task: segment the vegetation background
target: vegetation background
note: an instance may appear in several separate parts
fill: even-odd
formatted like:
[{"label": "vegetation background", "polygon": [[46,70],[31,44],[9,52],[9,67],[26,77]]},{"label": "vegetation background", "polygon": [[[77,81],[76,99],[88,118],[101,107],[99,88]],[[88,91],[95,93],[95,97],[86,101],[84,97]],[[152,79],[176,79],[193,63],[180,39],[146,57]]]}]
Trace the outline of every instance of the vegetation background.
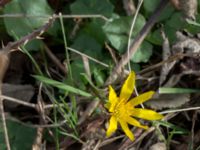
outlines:
[{"label": "vegetation background", "polygon": [[[199,37],[200,27],[199,0],[80,0],[36,0],[32,1],[24,0],[0,0],[0,38],[1,42],[0,61],[0,84],[1,88],[0,101],[1,120],[0,129],[0,149],[24,150],[55,149],[106,149],[149,149],[153,150],[176,149],[200,150],[199,107],[200,63],[199,59],[200,45]],[[108,90],[107,85],[112,84],[118,91],[130,69],[137,73],[136,90],[139,94],[149,90],[157,91],[152,100],[144,104],[145,107],[153,109],[165,115],[164,120],[146,123],[152,127],[148,131],[132,128],[137,140],[131,142],[120,129],[110,138],[106,138],[105,134],[109,114],[103,106],[107,100]]]}]

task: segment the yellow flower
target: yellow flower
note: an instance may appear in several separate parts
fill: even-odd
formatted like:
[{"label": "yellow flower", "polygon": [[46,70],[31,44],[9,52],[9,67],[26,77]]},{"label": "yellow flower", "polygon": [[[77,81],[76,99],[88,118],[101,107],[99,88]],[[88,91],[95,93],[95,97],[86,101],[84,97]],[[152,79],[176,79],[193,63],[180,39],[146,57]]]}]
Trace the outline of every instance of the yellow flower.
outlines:
[{"label": "yellow flower", "polygon": [[130,129],[129,130],[128,124],[138,127],[146,129],[148,129],[148,126],[141,125],[135,118],[132,117],[140,118],[148,120],[158,120],[163,118],[163,115],[160,114],[152,110],[139,108],[135,108],[135,106],[144,102],[150,99],[154,93],[154,91],[150,91],[142,94],[134,98],[129,100],[134,89],[135,83],[135,73],[131,72],[121,88],[121,91],[119,97],[117,95],[112,86],[109,86],[109,100],[106,106],[110,113],[111,117],[109,121],[109,126],[106,133],[107,137],[108,137],[113,133],[116,131],[118,121],[126,135],[133,141],[134,140],[134,136]]}]

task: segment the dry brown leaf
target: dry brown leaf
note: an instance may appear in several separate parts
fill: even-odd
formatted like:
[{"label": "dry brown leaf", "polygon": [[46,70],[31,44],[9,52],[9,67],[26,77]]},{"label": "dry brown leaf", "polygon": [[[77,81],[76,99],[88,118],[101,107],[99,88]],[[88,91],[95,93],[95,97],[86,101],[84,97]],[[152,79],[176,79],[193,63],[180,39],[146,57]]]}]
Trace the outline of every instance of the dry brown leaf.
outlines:
[{"label": "dry brown leaf", "polygon": [[195,19],[195,16],[197,12],[198,3],[197,0],[171,0],[171,2],[175,7],[176,8],[183,11],[184,14],[186,18],[191,19]]},{"label": "dry brown leaf", "polygon": [[186,18],[191,19],[193,19],[194,21],[195,17],[195,16],[197,12],[197,7],[198,5],[197,0],[179,0],[180,6],[183,12],[186,17]]},{"label": "dry brown leaf", "polygon": [[[161,85],[164,83],[167,77],[167,76],[172,68],[173,68],[176,63],[176,61],[171,61],[173,62],[170,62],[163,64],[161,69],[159,83]],[[164,32],[162,32],[162,36],[164,41],[162,45],[163,48],[162,57],[163,60],[167,60],[171,55],[172,57],[172,51],[171,53],[169,41]]]},{"label": "dry brown leaf", "polygon": [[[170,49],[169,42],[167,38],[163,32],[162,35],[164,40],[163,45],[163,60],[167,60],[169,57],[174,56],[178,54],[186,54],[191,55],[191,56],[196,54],[196,55],[200,53],[200,40],[196,38],[192,35],[185,35],[181,32],[176,32],[177,41],[176,42],[171,48],[171,51]],[[168,63],[163,64],[160,75],[160,85],[167,87],[172,87],[179,82],[180,78],[185,74],[189,74],[188,70],[192,75],[192,72],[199,70],[199,62],[200,62],[198,58],[196,59],[192,57],[190,59],[189,57],[183,61],[179,64],[179,66],[178,70],[181,70],[181,73],[180,71],[178,72],[167,79],[169,73],[180,60],[176,60]],[[164,85],[162,84],[165,83]]]},{"label": "dry brown leaf", "polygon": [[165,108],[174,108],[179,107],[189,101],[190,101],[190,94],[162,94],[158,95],[154,95],[156,96],[151,100],[145,103],[148,106],[154,109],[159,110]]}]

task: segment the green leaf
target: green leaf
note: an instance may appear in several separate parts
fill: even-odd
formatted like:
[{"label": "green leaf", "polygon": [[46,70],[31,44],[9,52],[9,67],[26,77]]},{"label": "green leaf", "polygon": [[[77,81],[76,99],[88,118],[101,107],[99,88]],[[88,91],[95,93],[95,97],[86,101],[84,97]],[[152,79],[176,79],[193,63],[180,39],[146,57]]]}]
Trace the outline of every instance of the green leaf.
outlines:
[{"label": "green leaf", "polygon": [[[145,0],[143,4],[145,12],[146,15],[145,15],[147,19],[151,14],[152,16],[152,14],[160,2],[160,0],[150,0],[152,1],[148,0]],[[168,4],[161,13],[158,20],[161,21],[165,20],[171,16],[174,11],[174,9],[172,5],[170,4]]]},{"label": "green leaf", "polygon": [[166,25],[168,25],[168,26],[173,28],[177,30],[181,30],[182,29],[186,26],[186,22],[183,20],[182,15],[181,13],[174,13],[168,21],[167,19]]},{"label": "green leaf", "polygon": [[90,36],[85,33],[86,34],[80,34],[75,40],[72,46],[71,47],[79,51],[81,51],[81,52],[90,56],[97,59],[101,59],[103,55],[102,50],[101,52],[102,47],[94,38]]},{"label": "green leaf", "polygon": [[83,33],[85,33],[91,37],[93,37],[100,45],[104,45],[104,44],[106,37],[106,36],[103,31],[101,22],[97,20],[92,20],[91,22],[87,23],[83,29]]},{"label": "green leaf", "polygon": [[84,91],[71,86],[65,84],[61,82],[53,80],[43,76],[34,75],[33,77],[34,77],[38,80],[44,83],[58,88],[58,89],[65,90],[65,91],[80,95],[87,97],[91,97],[92,95],[89,93]]},{"label": "green leaf", "polygon": [[[5,6],[4,11],[3,9],[4,14],[21,14],[34,16],[35,15],[40,16],[47,15],[51,15],[54,13],[53,12],[46,1],[47,0],[38,0],[30,1],[24,0],[26,1],[17,0],[13,0]],[[18,37],[19,38],[24,36],[33,31],[34,29],[39,27],[43,25],[47,22],[49,18],[47,17],[33,17],[29,18],[27,17],[17,18],[19,17],[13,18],[5,17],[4,20],[5,26],[7,30],[8,34],[14,38]],[[38,49],[41,43],[39,40],[34,40],[29,43],[28,44],[28,49]]]},{"label": "green leaf", "polygon": [[189,131],[186,129],[180,127],[168,122],[164,121],[154,121],[158,124],[156,125],[161,125],[167,128],[173,129],[172,133],[173,132],[175,134],[189,134]]},{"label": "green leaf", "polygon": [[102,1],[98,0],[76,0],[72,5],[71,3],[70,7],[72,14],[82,14],[80,15],[87,14],[93,15],[96,14],[101,14],[107,17],[110,17],[112,15],[114,7],[113,6],[109,1],[110,0],[100,0]]},{"label": "green leaf", "polygon": [[[23,1],[23,2],[19,0],[19,5],[23,8],[21,9],[26,11],[24,12],[28,15],[34,15],[38,16],[43,15],[52,15],[53,13],[52,9],[51,9],[46,0],[41,0],[27,1]],[[33,26],[31,27],[35,27],[35,28],[39,27],[43,25],[47,22],[49,18],[36,17],[34,18],[28,18],[29,23]]]},{"label": "green leaf", "polygon": [[186,26],[186,28],[190,33],[195,34],[196,34],[200,32],[200,26],[199,28],[200,24],[200,14],[198,14],[194,17],[196,17],[196,20],[194,21],[188,20],[188,22]]},{"label": "green leaf", "polygon": [[176,33],[179,29],[180,30],[186,29],[185,28],[187,24],[186,21],[183,20],[182,15],[181,13],[175,13],[170,17],[171,18],[167,20],[164,27],[164,32],[165,32],[167,37],[168,37],[170,43],[174,43],[174,40],[175,42],[177,38],[176,37]]},{"label": "green leaf", "polygon": [[[109,22],[103,27],[104,31],[105,32],[108,39],[112,45],[117,50],[121,53],[123,53],[126,51],[128,42],[128,37],[132,21],[132,17],[122,17],[118,19],[114,19],[112,22]],[[143,62],[147,62],[152,54],[152,50],[153,46],[149,43],[145,41],[144,41],[140,47],[138,49],[135,55],[131,60],[136,63]],[[145,23],[145,20],[143,16],[142,15],[138,15],[133,31],[132,36],[132,38],[134,38],[140,30],[141,30]]]},{"label": "green leaf", "polygon": [[176,33],[177,30],[174,28],[167,25],[164,27],[164,31],[170,43],[175,43],[173,42],[177,40]]},{"label": "green leaf", "polygon": [[140,65],[137,63],[133,63],[131,60],[131,67],[136,73],[140,71],[141,69]]},{"label": "green leaf", "polygon": [[163,42],[163,39],[161,35],[161,29],[158,29],[149,34],[146,38],[150,43],[161,46]]},{"label": "green leaf", "polygon": [[[11,145],[11,149],[16,150],[25,150],[32,149],[32,145],[35,139],[36,133],[36,129],[21,125],[21,124],[11,121],[7,120],[7,127],[8,131],[9,139]],[[4,140],[4,135],[2,131],[0,129],[0,146],[2,150],[6,149],[5,143]],[[0,124],[2,123],[0,120]]]},{"label": "green leaf", "polygon": [[[128,39],[129,33],[131,27],[132,19],[134,18],[130,17],[122,17],[118,19],[113,19],[113,21],[108,23],[104,25],[103,29],[108,39],[112,45],[117,50],[121,53],[123,53],[127,48]],[[141,15],[139,14],[136,20],[136,22],[133,30],[132,37],[133,39],[137,33],[141,30],[145,23],[145,18]]]},{"label": "green leaf", "polygon": [[[83,73],[85,73],[84,65],[82,60],[79,56],[79,59],[73,61],[70,65],[72,73],[73,79],[74,82],[75,80],[75,84],[80,88],[83,89],[87,88],[85,86],[86,82],[85,84],[84,80],[82,80],[81,75]],[[70,83],[69,78],[67,78],[65,82],[68,83]]]},{"label": "green leaf", "polygon": [[105,75],[100,69],[96,68],[93,70],[94,78],[98,87],[101,86],[105,85],[104,84],[105,79],[106,79]]},{"label": "green leaf", "polygon": [[173,6],[169,3],[168,4],[164,9],[160,15],[158,21],[161,22],[159,21],[164,21],[170,18],[173,13],[175,10]]},{"label": "green leaf", "polygon": [[148,42],[144,41],[140,47],[138,49],[135,54],[131,59],[131,61],[135,63],[144,62],[148,62],[149,59],[152,54],[152,52],[153,46]]},{"label": "green leaf", "polygon": [[143,5],[144,8],[147,13],[152,13],[155,9],[159,3],[161,1],[159,0],[150,0],[152,1],[148,0],[144,0]]}]

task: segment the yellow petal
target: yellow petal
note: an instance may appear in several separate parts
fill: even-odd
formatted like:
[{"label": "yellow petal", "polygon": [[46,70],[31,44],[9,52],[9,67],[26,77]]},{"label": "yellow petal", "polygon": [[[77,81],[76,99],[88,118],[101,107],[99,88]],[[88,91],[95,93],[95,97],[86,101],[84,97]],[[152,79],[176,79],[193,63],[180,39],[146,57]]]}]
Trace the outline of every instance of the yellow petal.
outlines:
[{"label": "yellow petal", "polygon": [[115,117],[113,115],[110,119],[109,124],[109,126],[107,130],[106,135],[108,137],[113,133],[116,131],[117,127],[117,121]]},{"label": "yellow petal", "polygon": [[106,108],[108,108],[110,112],[113,112],[118,100],[118,99],[117,95],[112,87],[113,86],[109,86],[109,101],[106,105]]},{"label": "yellow petal", "polygon": [[148,91],[150,92],[146,92],[130,100],[130,101],[126,104],[129,105],[135,106],[144,102],[148,100],[152,97],[155,92],[153,91]]},{"label": "yellow petal", "polygon": [[130,129],[129,128],[127,123],[121,120],[119,121],[122,128],[125,133],[129,138],[132,142],[134,140],[134,136]]},{"label": "yellow petal", "polygon": [[118,98],[116,93],[114,89],[113,90],[112,86],[109,86],[109,102],[112,103],[116,103]]},{"label": "yellow petal", "polygon": [[140,122],[135,119],[131,117],[129,117],[129,119],[128,117],[126,121],[130,124],[137,127],[145,129],[148,129],[148,126],[141,125]]},{"label": "yellow petal", "polygon": [[139,108],[134,108],[136,109],[131,110],[131,114],[132,116],[148,120],[158,120],[163,118],[164,116],[152,110]]},{"label": "yellow petal", "polygon": [[127,101],[130,97],[133,92],[135,84],[135,73],[132,71],[129,75],[125,82],[124,83],[121,89],[120,96],[120,100],[124,99],[122,100]]}]

